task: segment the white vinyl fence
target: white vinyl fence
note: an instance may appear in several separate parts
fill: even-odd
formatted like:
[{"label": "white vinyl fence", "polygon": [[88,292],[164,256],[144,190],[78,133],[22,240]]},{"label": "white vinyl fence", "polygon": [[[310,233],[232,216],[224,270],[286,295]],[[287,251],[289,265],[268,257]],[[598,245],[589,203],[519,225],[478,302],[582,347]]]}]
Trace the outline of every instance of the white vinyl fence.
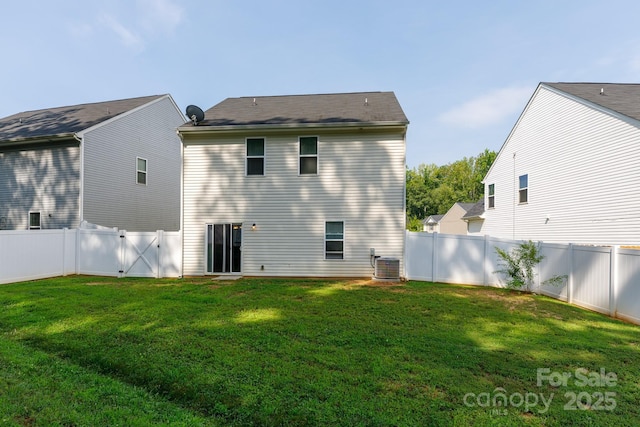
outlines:
[{"label": "white vinyl fence", "polygon": [[128,232],[123,230],[99,229],[65,229],[61,230],[15,231],[0,231],[0,284],[75,274],[86,274],[119,277],[180,277],[182,273],[182,249],[180,232]]},{"label": "white vinyl fence", "polygon": [[[16,231],[0,231],[0,284],[75,274],[86,274],[119,277],[182,277],[182,244],[180,232],[131,232],[107,229],[65,229],[61,230]],[[541,252],[545,257],[538,267],[535,291],[564,301],[640,324],[640,251],[615,247],[603,247],[540,243]],[[449,283],[494,286],[504,286],[502,277],[494,272],[500,268],[495,247],[510,250],[522,242],[488,237],[407,232],[404,273],[407,279]],[[546,285],[545,281],[555,276],[566,277],[560,286]]]},{"label": "white vinyl fence", "polygon": [[[544,257],[536,272],[536,292],[599,312],[640,324],[640,251],[615,247],[581,246],[570,244],[560,244],[540,243],[540,251]],[[406,232],[405,275],[407,279],[460,284],[469,284],[491,286],[504,286],[504,278],[495,272],[501,268],[495,248],[499,247],[507,251],[523,242],[480,236],[451,235],[434,233]],[[558,287],[544,282],[556,276],[563,276],[564,280]]]}]

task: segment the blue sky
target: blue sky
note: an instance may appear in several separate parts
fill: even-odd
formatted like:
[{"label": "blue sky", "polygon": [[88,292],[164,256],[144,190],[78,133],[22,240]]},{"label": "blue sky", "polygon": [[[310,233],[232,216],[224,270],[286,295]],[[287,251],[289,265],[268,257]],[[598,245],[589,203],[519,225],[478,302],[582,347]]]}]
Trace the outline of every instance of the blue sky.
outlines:
[{"label": "blue sky", "polygon": [[640,83],[640,2],[575,0],[501,1],[385,1],[347,0],[269,1],[163,0],[45,1],[23,0],[19,2],[3,2],[0,47],[4,55],[0,69],[0,117],[29,110],[157,94],[170,93],[182,111],[190,103],[206,109],[228,97],[394,90],[410,122],[407,138],[407,165],[412,168],[424,163],[444,164],[480,153],[486,148],[498,151],[540,81]]}]

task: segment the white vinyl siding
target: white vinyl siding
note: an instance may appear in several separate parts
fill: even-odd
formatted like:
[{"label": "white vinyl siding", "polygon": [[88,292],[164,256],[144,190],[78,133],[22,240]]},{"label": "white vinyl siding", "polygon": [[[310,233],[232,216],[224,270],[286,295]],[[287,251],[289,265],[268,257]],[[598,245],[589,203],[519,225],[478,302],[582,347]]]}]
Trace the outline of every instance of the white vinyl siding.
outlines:
[{"label": "white vinyl siding", "polygon": [[[99,225],[137,231],[178,230],[180,226],[180,197],[181,143],[175,129],[186,121],[170,98],[165,97],[118,117],[112,121],[84,133],[84,202],[83,211],[85,221]],[[138,175],[133,179],[133,161],[138,158],[147,160],[146,185],[138,184]],[[149,166],[162,173],[155,173],[150,180]]]},{"label": "white vinyl siding", "polygon": [[[592,244],[640,244],[640,197],[636,196],[640,180],[640,122],[576,101],[545,86],[540,86],[514,128],[484,181],[495,183],[495,209],[486,209],[483,233],[497,237]],[[525,174],[535,178],[535,198],[529,191],[527,204],[518,204],[519,176]]]},{"label": "white vinyl siding", "polygon": [[[286,132],[269,134],[265,148],[265,175],[262,180],[245,177],[245,134],[208,137],[185,136],[184,159],[184,275],[204,275],[203,224],[242,221],[244,231],[242,245],[242,274],[247,275],[296,276],[371,276],[373,272],[370,262],[369,249],[376,248],[376,254],[402,259],[404,247],[404,198],[405,144],[402,132],[357,131],[324,132],[320,135],[322,159],[322,173],[313,179],[299,179],[299,134]],[[325,257],[325,223],[333,218],[339,219],[345,223],[344,261],[328,263]],[[255,222],[256,230],[250,229]]]},{"label": "white vinyl siding", "polygon": [[2,229],[25,230],[29,228],[29,212],[41,212],[41,225],[42,229],[69,228],[77,227],[79,223],[79,185],[80,167],[79,156],[80,150],[76,140],[68,145],[59,144],[37,149],[17,149],[0,151],[0,223]]}]

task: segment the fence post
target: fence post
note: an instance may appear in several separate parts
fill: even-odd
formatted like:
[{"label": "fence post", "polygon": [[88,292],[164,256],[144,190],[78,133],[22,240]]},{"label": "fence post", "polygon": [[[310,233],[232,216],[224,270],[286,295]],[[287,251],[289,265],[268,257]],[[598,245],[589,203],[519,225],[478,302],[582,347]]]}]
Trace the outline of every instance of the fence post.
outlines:
[{"label": "fence post", "polygon": [[118,233],[120,239],[119,241],[120,245],[119,268],[118,274],[118,278],[122,278],[126,277],[124,270],[125,268],[126,246],[126,230],[119,230]]},{"label": "fence post", "polygon": [[569,242],[568,251],[568,273],[567,296],[567,301],[570,305],[573,300],[573,277],[574,273],[573,269],[574,263],[574,251],[573,244]]},{"label": "fence post", "polygon": [[81,229],[79,226],[76,228],[75,243],[75,274],[80,274],[81,267],[80,258],[80,253],[82,252],[80,249],[81,233]]},{"label": "fence post", "polygon": [[67,234],[68,228],[63,228],[62,233],[62,276],[66,276],[66,246]]},{"label": "fence post", "polygon": [[437,276],[438,264],[438,258],[437,254],[438,248],[438,234],[439,233],[436,232],[432,233],[432,268],[432,282],[436,282],[438,275]]},{"label": "fence post", "polygon": [[487,286],[488,284],[488,273],[487,269],[488,265],[489,247],[489,236],[485,234],[484,237],[484,250],[482,263],[483,275],[483,286]]},{"label": "fence post", "polygon": [[612,246],[611,249],[610,267],[609,294],[609,315],[615,317],[617,310],[617,289],[618,273],[617,269],[618,261],[618,246]]},{"label": "fence post", "polygon": [[[540,294],[541,284],[541,262],[536,263],[536,293]],[[542,243],[543,242],[539,241],[537,243],[538,247],[538,251],[539,255],[542,255]]]},{"label": "fence post", "polygon": [[157,230],[157,263],[156,278],[160,278],[164,277],[162,269],[162,253],[164,245],[164,230]]}]

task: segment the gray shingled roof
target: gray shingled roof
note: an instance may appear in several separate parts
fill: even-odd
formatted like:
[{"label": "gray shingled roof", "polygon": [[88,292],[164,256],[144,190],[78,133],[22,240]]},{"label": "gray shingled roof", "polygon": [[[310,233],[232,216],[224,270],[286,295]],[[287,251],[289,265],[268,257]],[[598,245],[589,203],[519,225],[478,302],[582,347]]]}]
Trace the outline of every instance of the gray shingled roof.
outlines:
[{"label": "gray shingled roof", "polygon": [[467,213],[461,218],[464,219],[468,219],[479,218],[484,212],[484,198],[478,202],[474,204],[468,209],[467,208]]},{"label": "gray shingled roof", "polygon": [[[228,98],[209,109],[205,113],[205,119],[197,126],[244,126],[267,125],[325,124],[368,123],[378,123],[382,122],[408,124],[407,119],[393,92],[361,92],[359,93],[348,93],[252,97]],[[189,123],[183,127],[194,126]]]},{"label": "gray shingled roof", "polygon": [[458,203],[464,210],[468,212],[469,210],[473,208],[476,203],[466,203],[458,202]]},{"label": "gray shingled roof", "polygon": [[444,216],[444,214],[440,215],[431,215],[426,218],[422,221],[423,224],[427,224],[429,223],[429,219],[432,219],[435,223],[439,223]]},{"label": "gray shingled roof", "polygon": [[543,84],[591,102],[598,105],[617,112],[640,121],[640,84],[595,83],[551,83],[543,82]]},{"label": "gray shingled roof", "polygon": [[0,119],[0,145],[22,140],[28,140],[54,138],[69,136],[98,124],[109,119],[166,95],[149,96],[111,101],[29,111],[16,114]]}]

